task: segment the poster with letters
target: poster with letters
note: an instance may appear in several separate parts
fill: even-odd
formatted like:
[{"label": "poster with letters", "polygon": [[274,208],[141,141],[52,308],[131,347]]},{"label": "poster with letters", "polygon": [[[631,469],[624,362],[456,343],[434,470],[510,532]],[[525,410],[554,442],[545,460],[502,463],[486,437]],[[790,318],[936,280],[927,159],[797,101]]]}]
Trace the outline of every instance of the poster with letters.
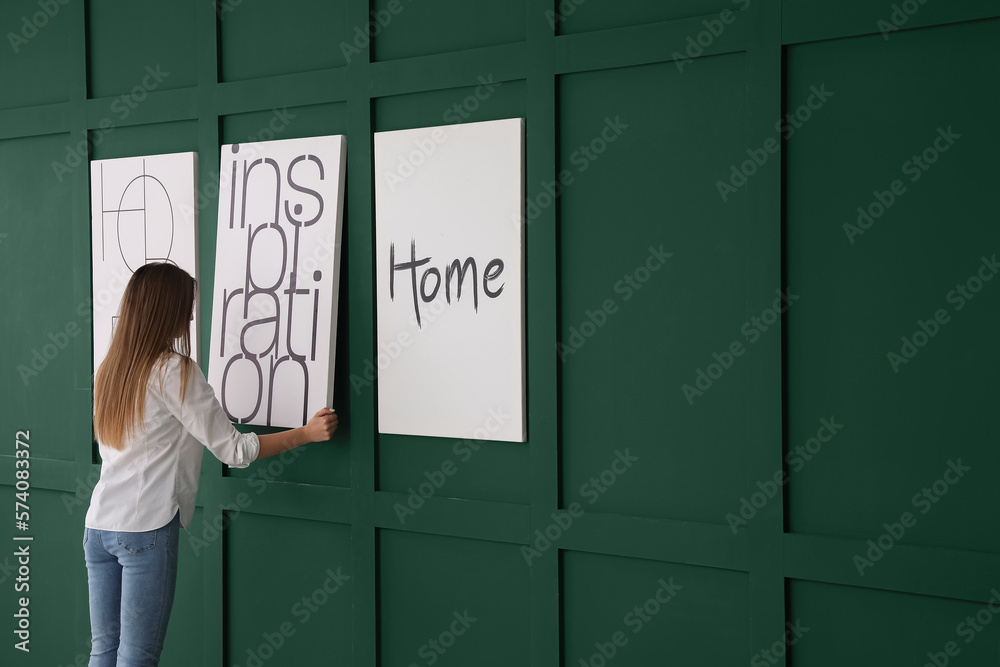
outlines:
[{"label": "poster with letters", "polygon": [[526,441],[523,271],[524,122],[523,118],[375,133],[377,356],[379,432],[386,433],[521,442]]},{"label": "poster with letters", "polygon": [[[91,161],[93,332],[94,373],[105,358],[116,326],[119,308],[125,288],[134,271],[144,264],[155,262],[171,262],[198,279],[196,184],[197,180],[197,153],[180,153]],[[196,311],[191,326],[191,356],[197,360],[199,319]]]},{"label": "poster with letters", "polygon": [[333,407],[333,381],[346,147],[345,137],[341,135],[226,145],[221,149],[219,206],[211,339],[207,352],[209,381],[231,422],[292,428],[303,425],[320,407]]}]

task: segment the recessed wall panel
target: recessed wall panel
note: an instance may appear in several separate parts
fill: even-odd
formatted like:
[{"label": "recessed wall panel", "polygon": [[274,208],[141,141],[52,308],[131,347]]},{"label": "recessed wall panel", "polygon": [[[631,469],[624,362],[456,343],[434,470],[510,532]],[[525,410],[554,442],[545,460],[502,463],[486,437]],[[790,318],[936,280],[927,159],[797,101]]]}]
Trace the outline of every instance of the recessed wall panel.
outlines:
[{"label": "recessed wall panel", "polygon": [[3,47],[0,51],[0,88],[4,91],[0,99],[0,109],[64,102],[69,100],[72,72],[64,63],[78,55],[72,52],[75,42],[69,38],[74,28],[72,12],[59,4],[50,7],[49,12],[43,11],[37,0],[11,0],[0,5],[0,25],[4,26]]},{"label": "recessed wall panel", "polygon": [[[79,262],[89,263],[89,241],[86,199],[79,217],[81,246],[75,248],[69,228],[74,219],[73,186],[87,177],[87,164],[56,174],[51,165],[62,160],[71,140],[66,134],[0,141],[0,167],[4,174],[0,185],[0,261],[6,262],[7,290],[3,300],[4,315],[0,320],[0,336],[8,349],[0,358],[0,399],[5,407],[0,413],[0,426],[12,436],[17,430],[30,430],[34,457],[73,460],[76,446],[90,443],[91,332],[92,308],[89,288],[79,291],[73,286],[76,274],[86,286],[88,273],[74,274],[74,265]],[[53,406],[58,406],[63,418],[52,419]],[[2,453],[14,456],[13,445]],[[14,478],[2,481],[13,485]]]},{"label": "recessed wall panel", "polygon": [[[788,59],[787,110],[805,119],[787,145],[787,285],[800,298],[788,314],[788,449],[795,460],[788,489],[791,530],[876,540],[906,513],[912,518],[900,543],[994,551],[1000,548],[1000,535],[982,529],[976,518],[1000,510],[988,480],[1000,461],[994,442],[1000,433],[993,415],[1000,393],[992,371],[1000,364],[994,333],[999,294],[1000,228],[985,221],[999,219],[1000,207],[992,196],[996,171],[994,150],[1000,135],[990,109],[996,92],[980,82],[1000,75],[995,55],[1000,20],[872,36],[791,47]],[[815,89],[829,96],[820,106]],[[819,108],[801,110],[812,99]]]},{"label": "recessed wall panel", "polygon": [[996,661],[1000,630],[995,617],[1000,594],[984,585],[982,602],[976,602],[795,580],[789,583],[789,621],[795,629],[796,640],[789,648],[790,664],[803,667],[831,667],[848,664],[864,667],[877,667],[888,664],[924,666],[958,666],[989,665]]},{"label": "recessed wall panel", "polygon": [[749,598],[747,573],[637,559],[577,552],[564,552],[562,556],[562,621],[564,629],[564,664],[622,664],[647,665],[668,663],[709,665],[746,664],[750,658]]},{"label": "recessed wall panel", "polygon": [[[526,203],[527,224],[538,224],[539,210],[556,204],[559,217],[559,338],[552,344],[560,375],[563,503],[578,502],[588,510],[723,523],[725,514],[738,506],[744,487],[747,354],[752,354],[754,342],[779,332],[760,329],[748,319],[771,307],[778,287],[754,293],[746,289],[745,186],[720,193],[718,182],[728,179],[732,168],[745,160],[745,59],[737,54],[697,60],[681,73],[673,62],[562,76],[559,81],[559,198],[554,201],[544,188]],[[648,103],[654,89],[659,103]]]},{"label": "recessed wall panel", "polygon": [[718,20],[719,13],[723,10],[737,11],[750,5],[750,0],[682,0],[670,3],[659,0],[630,0],[614,3],[575,2],[571,0],[553,0],[553,9],[547,11],[546,18],[559,34],[569,34],[624,27],[662,21],[678,20],[700,16],[710,20]]},{"label": "recessed wall panel", "polygon": [[306,0],[223,0],[217,3],[220,41],[220,68],[222,81],[235,81],[318,70],[346,65],[355,54],[351,52],[351,26],[347,25],[345,1],[337,0],[319,3]]},{"label": "recessed wall panel", "polygon": [[379,621],[382,659],[385,664],[458,666],[487,661],[499,665],[527,664],[529,660],[528,571],[517,545],[395,531],[379,531],[380,554],[379,587],[381,598]]},{"label": "recessed wall panel", "polygon": [[120,0],[95,0],[87,4],[89,98],[118,96],[120,108],[126,112],[147,101],[148,93],[197,85],[198,48],[192,44],[191,36],[196,34],[196,0],[179,0],[168,5]]},{"label": "recessed wall panel", "polygon": [[372,16],[374,20],[370,26],[361,26],[363,36],[357,36],[358,43],[363,43],[366,35],[372,42],[372,60],[387,60],[466,50],[523,41],[525,37],[525,5],[521,2],[512,3],[501,0],[478,1],[475,6],[475,20],[469,20],[470,7],[459,0],[443,0],[431,3],[420,3],[407,0],[376,0],[372,5]]},{"label": "recessed wall panel", "polygon": [[[192,537],[204,538],[205,532],[201,529],[205,525],[203,508],[196,507],[188,530],[179,531],[178,558],[178,577],[168,634],[161,657],[161,664],[197,664],[203,659],[205,640],[205,587],[206,553]],[[220,542],[215,548],[222,547]]]},{"label": "recessed wall panel", "polygon": [[[302,665],[315,663],[317,656],[335,656],[348,663],[351,659],[353,572],[351,566],[351,546],[350,527],[345,525],[255,514],[245,511],[230,517],[226,536],[227,624],[229,664],[266,663],[265,656],[271,656],[272,664]],[[262,576],[262,572],[280,573],[280,576]],[[209,548],[220,548],[223,544],[214,544]]]}]

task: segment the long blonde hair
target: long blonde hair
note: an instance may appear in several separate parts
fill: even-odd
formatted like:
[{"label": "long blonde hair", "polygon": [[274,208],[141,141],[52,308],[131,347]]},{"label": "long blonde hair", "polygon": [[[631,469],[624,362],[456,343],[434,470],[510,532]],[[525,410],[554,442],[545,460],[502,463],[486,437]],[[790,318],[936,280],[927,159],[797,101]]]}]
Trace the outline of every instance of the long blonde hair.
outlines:
[{"label": "long blonde hair", "polygon": [[146,389],[151,372],[164,355],[175,353],[180,355],[181,375],[180,400],[184,398],[188,377],[193,363],[190,357],[190,317],[192,313],[197,283],[187,272],[171,263],[153,263],[142,266],[135,271],[126,287],[121,304],[116,329],[107,355],[95,375],[94,400],[94,421],[98,442],[121,451],[143,421]]}]

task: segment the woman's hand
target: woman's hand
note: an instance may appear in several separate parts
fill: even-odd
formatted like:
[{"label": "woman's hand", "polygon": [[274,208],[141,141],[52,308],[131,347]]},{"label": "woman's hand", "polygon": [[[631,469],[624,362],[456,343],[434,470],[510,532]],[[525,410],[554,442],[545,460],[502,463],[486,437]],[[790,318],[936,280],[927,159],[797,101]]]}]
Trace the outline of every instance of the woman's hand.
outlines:
[{"label": "woman's hand", "polygon": [[256,459],[261,459],[276,455],[311,442],[327,442],[338,427],[338,418],[335,412],[328,408],[321,408],[309,421],[306,425],[275,433],[259,435],[260,448]]},{"label": "woman's hand", "polygon": [[324,442],[329,440],[337,429],[338,425],[338,417],[334,410],[324,407],[315,414],[303,428],[308,442]]}]

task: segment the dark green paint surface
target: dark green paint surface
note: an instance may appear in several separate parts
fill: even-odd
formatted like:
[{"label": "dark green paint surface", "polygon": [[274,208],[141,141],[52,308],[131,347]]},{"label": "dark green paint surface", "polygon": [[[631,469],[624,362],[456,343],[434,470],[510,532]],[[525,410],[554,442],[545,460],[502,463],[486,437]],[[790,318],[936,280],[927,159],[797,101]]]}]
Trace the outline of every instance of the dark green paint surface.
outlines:
[{"label": "dark green paint surface", "polygon": [[[88,159],[198,151],[201,344],[209,346],[221,145],[236,142],[345,133],[349,148],[334,391],[342,425],[333,441],[233,471],[206,456],[194,520],[181,537],[178,591],[161,665],[184,665],[567,665],[922,665],[954,642],[949,664],[962,667],[996,664],[998,628],[987,602],[1000,600],[996,486],[997,322],[1000,282],[987,282],[960,308],[948,295],[1000,251],[1000,208],[995,199],[1000,25],[998,0],[929,0],[890,31],[894,3],[755,0],[719,32],[719,13],[742,5],[728,0],[527,2],[238,0],[170,3],[67,0],[32,34],[39,3],[11,0],[0,12],[0,264],[7,287],[0,303],[0,499],[14,509],[15,431],[31,430],[31,529],[17,532],[9,514],[0,531],[0,665],[83,665],[90,639],[82,523],[99,468],[91,436],[92,312]],[[372,132],[511,117],[526,118],[526,318],[528,443],[497,443],[377,434]],[[31,654],[13,649],[14,533],[31,534]],[[941,308],[948,318],[908,362],[893,369],[887,357]],[[906,189],[861,235],[844,231],[896,178]],[[903,166],[949,128],[959,136],[915,182]],[[819,90],[833,91],[774,152],[782,120]],[[766,312],[784,287],[796,298],[780,323]],[[667,603],[651,603],[663,581],[681,586]],[[658,610],[635,632],[635,606]],[[788,622],[801,633],[787,650],[781,641]],[[742,169],[747,181],[722,187]]]}]

